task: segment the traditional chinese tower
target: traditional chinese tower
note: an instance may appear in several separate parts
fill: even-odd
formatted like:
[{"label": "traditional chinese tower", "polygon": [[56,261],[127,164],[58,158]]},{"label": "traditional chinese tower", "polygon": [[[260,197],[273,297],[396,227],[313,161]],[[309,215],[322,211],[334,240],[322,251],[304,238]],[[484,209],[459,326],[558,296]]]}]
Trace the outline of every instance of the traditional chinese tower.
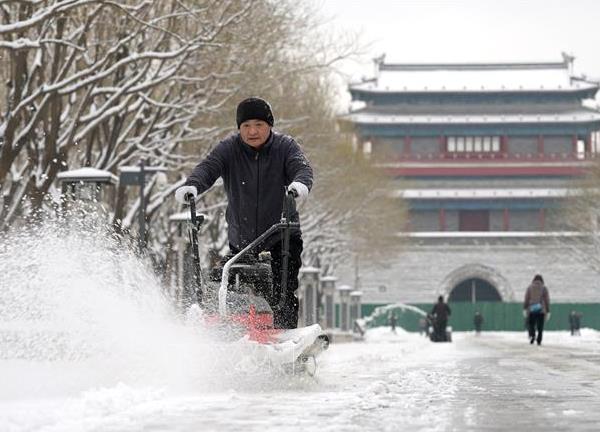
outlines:
[{"label": "traditional chinese tower", "polygon": [[586,106],[598,91],[598,85],[572,74],[573,57],[564,56],[564,61],[537,63],[394,64],[385,63],[383,56],[375,61],[375,77],[349,87],[355,109],[343,118],[354,125],[356,149],[405,185],[392,193],[409,201],[411,246],[401,256],[391,257],[382,270],[360,269],[366,302],[406,301],[411,302],[432,302],[436,294],[446,294],[450,301],[502,301],[521,300],[524,289],[536,272],[542,273],[555,289],[554,298],[560,300],[597,301],[592,289],[575,293],[568,288],[576,284],[598,288],[600,277],[571,255],[557,239],[563,238],[565,226],[558,210],[574,177],[581,175],[593,155],[600,150],[600,112]]}]

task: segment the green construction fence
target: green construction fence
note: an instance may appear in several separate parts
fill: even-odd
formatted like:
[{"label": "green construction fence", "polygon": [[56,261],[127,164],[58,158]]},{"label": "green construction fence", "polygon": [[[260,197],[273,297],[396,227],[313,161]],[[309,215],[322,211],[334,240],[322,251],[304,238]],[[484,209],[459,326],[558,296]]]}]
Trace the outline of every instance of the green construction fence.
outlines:
[{"label": "green construction fence", "polygon": [[[479,311],[484,319],[482,331],[520,331],[525,329],[525,322],[522,312],[523,308],[522,303],[488,302],[469,303],[465,302],[456,303],[449,303],[452,313],[449,319],[449,324],[454,331],[468,331],[474,329],[473,320],[475,312]],[[569,315],[573,310],[582,315],[580,327],[600,330],[600,303],[553,303],[551,307],[551,317],[544,327],[548,330],[569,330]],[[400,307],[393,309],[397,319],[397,326],[401,327],[408,331],[419,331],[419,320],[422,316],[412,310]],[[371,326],[381,326],[388,325],[388,319],[389,309],[384,311],[372,319]],[[363,304],[361,310],[363,318],[370,316],[378,307],[385,307],[387,304]],[[420,304],[409,304],[415,306],[427,313],[431,311],[433,303]]]}]

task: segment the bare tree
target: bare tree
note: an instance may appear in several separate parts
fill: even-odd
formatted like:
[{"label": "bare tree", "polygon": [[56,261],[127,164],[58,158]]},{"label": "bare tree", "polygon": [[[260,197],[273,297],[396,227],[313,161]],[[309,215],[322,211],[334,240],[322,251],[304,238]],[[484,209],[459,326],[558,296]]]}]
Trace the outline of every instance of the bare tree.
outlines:
[{"label": "bare tree", "polygon": [[[315,164],[317,179],[310,203],[303,212],[307,262],[321,261],[330,264],[352,252],[384,250],[393,230],[387,222],[402,221],[402,210],[371,193],[381,188],[384,180],[348,150],[348,142],[337,129],[333,103],[331,73],[336,62],[358,52],[355,38],[333,40],[316,17],[314,5],[284,1],[260,0],[166,0],[161,2],[141,0],[45,0],[39,1],[0,1],[0,57],[7,79],[3,82],[0,121],[0,229],[17,222],[30,211],[52,203],[57,195],[55,178],[61,170],[89,166],[116,172],[119,166],[135,164],[141,159],[170,170],[168,186],[151,177],[146,187],[148,220],[152,222],[150,248],[164,261],[176,230],[167,219],[176,207],[171,193],[184,181],[185,175],[220,139],[233,130],[235,105],[244,97],[259,94],[272,101],[277,117],[277,128],[297,136]],[[202,197],[201,207],[209,213],[210,221],[206,226],[207,247],[223,252],[227,245],[223,216],[225,199],[218,185]],[[115,208],[114,221],[121,229],[134,231],[141,202],[125,190]]]},{"label": "bare tree", "polygon": [[596,272],[600,273],[600,160],[596,159],[588,168],[584,176],[572,182],[570,186],[570,192],[562,206],[552,213],[553,218],[563,222],[558,228],[566,234],[560,240],[561,246],[569,248],[573,255],[583,262]]},{"label": "bare tree", "polygon": [[[308,204],[301,213],[305,243],[304,262],[318,264],[328,271],[334,263],[349,259],[356,253],[376,259],[398,245],[399,241],[395,235],[405,221],[405,210],[401,202],[388,200],[379,192],[389,188],[388,179],[351,151],[349,135],[339,131],[334,107],[337,97],[333,81],[336,62],[358,54],[360,47],[356,37],[351,35],[344,39],[332,40],[313,7],[305,4],[298,5],[290,2],[266,2],[255,5],[248,19],[261,22],[261,26],[249,25],[236,46],[236,56],[243,65],[241,76],[236,82],[239,89],[224,119],[225,124],[232,124],[235,103],[245,96],[260,95],[272,102],[276,119],[276,128],[292,135],[298,139],[314,165],[316,177],[314,188]],[[215,243],[215,249],[225,245],[220,237]],[[214,207],[216,202],[205,203],[205,207]],[[231,39],[239,38],[241,34],[234,34]]]},{"label": "bare tree", "polygon": [[[115,171],[118,166],[145,158],[155,165],[178,167],[182,161],[175,150],[189,140],[206,140],[217,132],[212,128],[195,127],[193,120],[222,101],[209,98],[197,99],[201,86],[211,93],[213,77],[210,72],[200,76],[195,63],[201,52],[212,51],[220,34],[225,28],[235,25],[251,6],[249,1],[243,8],[232,1],[175,1],[154,2],[142,1],[63,0],[30,2],[3,2],[0,6],[4,24],[0,25],[0,48],[10,72],[0,125],[2,140],[0,147],[0,182],[2,186],[2,205],[0,209],[0,227],[5,227],[21,215],[26,208],[41,208],[45,196],[52,192],[57,172],[70,167],[89,166]],[[30,201],[28,206],[22,205],[25,197]]]}]

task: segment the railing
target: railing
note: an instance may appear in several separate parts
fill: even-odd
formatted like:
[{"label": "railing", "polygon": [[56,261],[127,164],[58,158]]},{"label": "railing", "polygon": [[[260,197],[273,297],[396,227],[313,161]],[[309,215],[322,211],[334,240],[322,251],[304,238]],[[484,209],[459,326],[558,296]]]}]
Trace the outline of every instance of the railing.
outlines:
[{"label": "railing", "polygon": [[454,160],[461,161],[469,160],[474,161],[484,161],[497,160],[510,162],[529,161],[543,162],[564,161],[576,162],[597,159],[600,155],[599,153],[586,152],[556,153],[503,153],[481,152],[477,153],[473,152],[455,152],[451,153],[428,153],[424,154],[412,153],[402,153],[380,159],[376,155],[374,159],[376,163],[386,162],[415,161],[450,161]]}]

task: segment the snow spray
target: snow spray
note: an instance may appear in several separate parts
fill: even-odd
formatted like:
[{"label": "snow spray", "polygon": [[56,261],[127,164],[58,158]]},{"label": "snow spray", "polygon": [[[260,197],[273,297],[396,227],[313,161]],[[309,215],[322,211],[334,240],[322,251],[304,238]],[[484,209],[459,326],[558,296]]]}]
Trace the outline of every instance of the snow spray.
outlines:
[{"label": "snow spray", "polygon": [[[201,392],[235,383],[248,347],[219,346],[200,325],[191,325],[183,320],[145,259],[141,258],[111,230],[106,218],[96,212],[80,211],[45,217],[41,221],[0,235],[0,384],[0,400],[77,395],[88,390],[120,387],[161,389],[178,392]],[[249,370],[246,364],[244,374],[248,375]]]}]

